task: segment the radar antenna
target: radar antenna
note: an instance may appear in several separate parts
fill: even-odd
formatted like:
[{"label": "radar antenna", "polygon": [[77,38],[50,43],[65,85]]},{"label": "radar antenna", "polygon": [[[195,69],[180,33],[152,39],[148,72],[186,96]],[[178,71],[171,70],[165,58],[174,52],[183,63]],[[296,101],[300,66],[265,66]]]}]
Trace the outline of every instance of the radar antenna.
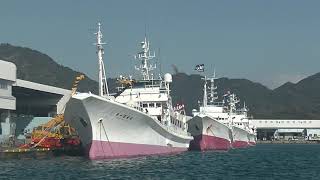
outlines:
[{"label": "radar antenna", "polygon": [[154,58],[155,57],[155,53],[154,51],[152,56],[149,47],[150,49],[150,43],[151,42],[147,41],[147,37],[145,35],[145,40],[140,43],[142,51],[138,53],[135,57],[135,59],[138,59],[141,63],[139,67],[135,66],[135,69],[141,71],[142,77],[143,75],[143,80],[150,80],[150,71],[154,70],[156,68],[156,64],[154,65],[148,64],[148,61]]},{"label": "radar antenna", "polygon": [[236,111],[236,104],[240,102],[239,100],[234,93],[229,95],[229,99],[230,113],[235,113]]},{"label": "radar antenna", "polygon": [[217,86],[215,86],[215,80],[217,79],[215,75],[215,71],[214,69],[213,75],[210,79],[209,77],[210,81],[210,85],[211,85],[209,89],[210,89],[208,96],[208,97],[210,104],[213,104],[215,100],[217,100],[218,99],[216,89],[217,91]]}]

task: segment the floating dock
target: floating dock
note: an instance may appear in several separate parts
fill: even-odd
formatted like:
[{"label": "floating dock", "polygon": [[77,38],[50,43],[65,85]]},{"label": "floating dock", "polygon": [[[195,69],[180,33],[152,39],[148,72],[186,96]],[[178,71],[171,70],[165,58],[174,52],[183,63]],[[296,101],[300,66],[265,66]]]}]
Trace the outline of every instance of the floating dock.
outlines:
[{"label": "floating dock", "polygon": [[83,154],[83,152],[81,148],[79,147],[63,147],[61,148],[4,148],[0,150],[0,158],[28,158],[49,157],[58,156],[62,156],[66,155],[71,156],[82,156]]}]

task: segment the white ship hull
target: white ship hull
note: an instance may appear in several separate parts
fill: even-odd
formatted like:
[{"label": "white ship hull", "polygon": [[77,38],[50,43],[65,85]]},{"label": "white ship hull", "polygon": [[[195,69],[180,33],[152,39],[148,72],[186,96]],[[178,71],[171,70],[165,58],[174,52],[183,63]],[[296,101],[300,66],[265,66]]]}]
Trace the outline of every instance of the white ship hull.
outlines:
[{"label": "white ship hull", "polygon": [[172,153],[184,151],[188,149],[192,137],[184,133],[174,132],[180,129],[167,129],[170,128],[175,128],[165,126],[155,119],[145,113],[132,108],[98,96],[86,93],[82,93],[80,94],[74,95],[68,103],[65,112],[65,121],[75,128],[79,135],[83,146],[86,150],[87,156],[91,159],[111,158],[137,156],[146,155]]},{"label": "white ship hull", "polygon": [[246,130],[236,126],[233,126],[232,129],[233,138],[232,147],[235,148],[245,148],[249,146],[249,134]]},{"label": "white ship hull", "polygon": [[249,145],[254,146],[256,145],[256,135],[252,133],[249,133]]},{"label": "white ship hull", "polygon": [[231,140],[232,136],[230,128],[224,124],[213,118],[211,118],[207,116],[201,116],[197,115],[190,120],[188,122],[188,130],[194,138],[195,139],[190,142],[190,150],[202,150],[200,151],[209,150],[229,150],[231,146]]}]

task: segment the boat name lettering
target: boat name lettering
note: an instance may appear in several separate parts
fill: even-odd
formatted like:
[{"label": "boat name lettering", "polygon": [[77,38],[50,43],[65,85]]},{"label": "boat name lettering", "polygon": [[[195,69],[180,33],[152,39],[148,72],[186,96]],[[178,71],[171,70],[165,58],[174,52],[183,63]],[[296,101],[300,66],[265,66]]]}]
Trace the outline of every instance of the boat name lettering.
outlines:
[{"label": "boat name lettering", "polygon": [[134,117],[124,114],[118,112],[118,113],[115,114],[116,117],[122,117],[122,119],[125,119],[132,120],[133,118]]}]

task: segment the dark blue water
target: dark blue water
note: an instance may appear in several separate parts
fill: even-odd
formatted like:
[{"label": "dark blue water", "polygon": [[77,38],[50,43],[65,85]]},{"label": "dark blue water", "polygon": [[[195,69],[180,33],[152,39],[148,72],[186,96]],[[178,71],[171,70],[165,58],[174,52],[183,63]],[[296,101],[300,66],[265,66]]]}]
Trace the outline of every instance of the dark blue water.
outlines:
[{"label": "dark blue water", "polygon": [[157,156],[115,160],[109,160],[91,161],[81,157],[70,157],[68,156],[54,157],[7,159],[0,160],[0,179],[101,179],[227,179],[246,180],[257,179],[261,180],[266,179],[271,180],[276,179],[305,180],[320,179],[320,145],[259,145],[249,149],[233,150],[227,152],[187,152],[182,154],[166,156]]}]

